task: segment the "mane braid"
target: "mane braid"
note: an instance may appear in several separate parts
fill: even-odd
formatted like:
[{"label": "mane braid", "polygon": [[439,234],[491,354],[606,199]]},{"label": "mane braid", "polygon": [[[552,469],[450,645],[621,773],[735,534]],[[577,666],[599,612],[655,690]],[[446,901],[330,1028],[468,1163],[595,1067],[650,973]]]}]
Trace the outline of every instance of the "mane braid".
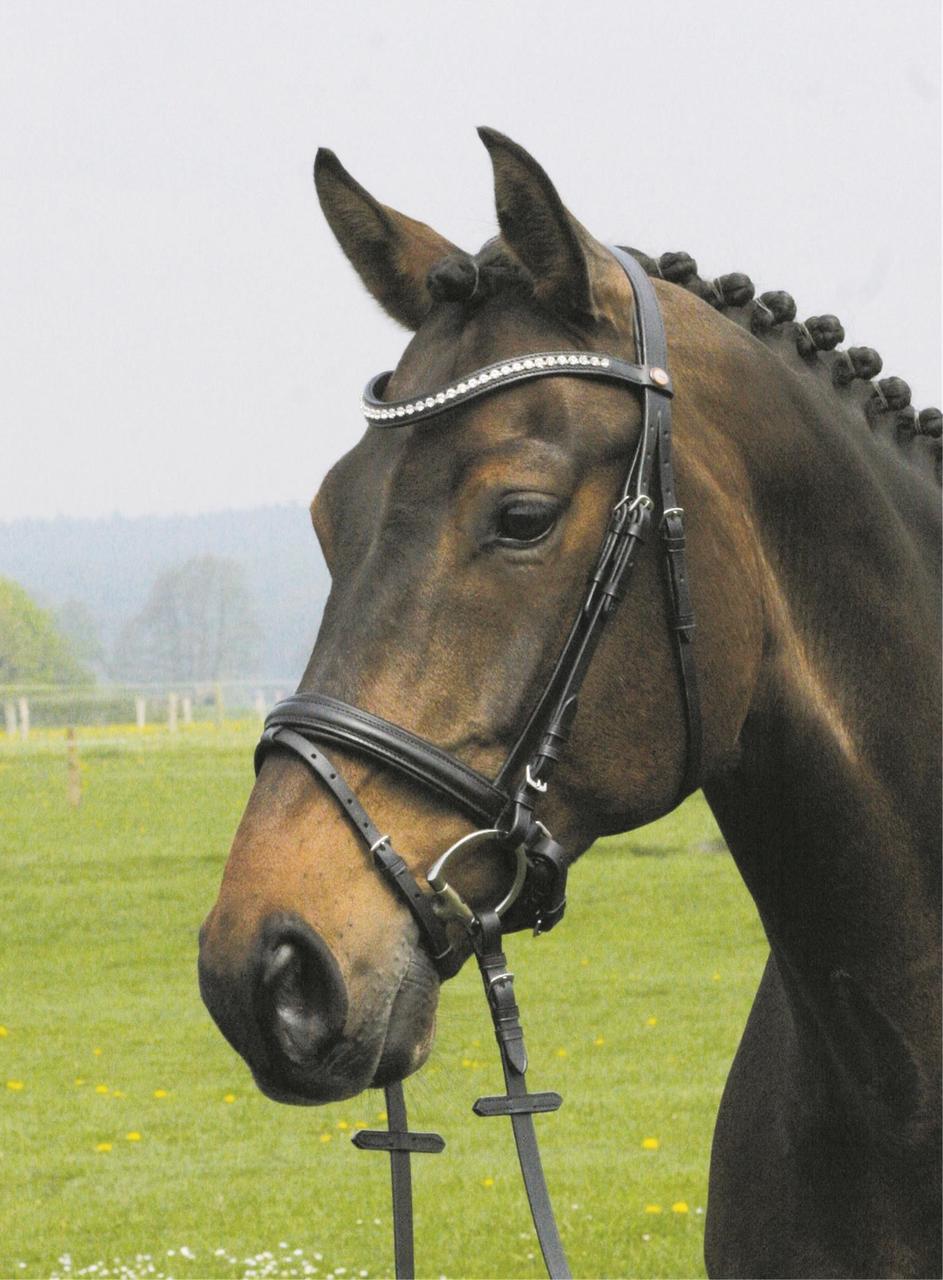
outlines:
[{"label": "mane braid", "polygon": [[931,407],[918,411],[910,404],[911,388],[899,376],[876,380],[884,365],[879,354],[870,347],[837,348],[845,339],[845,330],[835,315],[812,316],[799,323],[794,298],[784,291],[765,292],[756,298],[752,280],[740,271],[705,280],[699,277],[695,258],[684,252],[665,253],[656,259],[639,250],[625,247],[652,277],[663,278],[691,292],[766,343],[777,342],[776,353],[785,358],[784,342],[790,345],[806,367],[818,368],[827,378],[834,392],[844,400],[850,393],[869,429],[896,444],[916,470],[933,473],[938,484],[943,482],[943,424],[939,408]]}]

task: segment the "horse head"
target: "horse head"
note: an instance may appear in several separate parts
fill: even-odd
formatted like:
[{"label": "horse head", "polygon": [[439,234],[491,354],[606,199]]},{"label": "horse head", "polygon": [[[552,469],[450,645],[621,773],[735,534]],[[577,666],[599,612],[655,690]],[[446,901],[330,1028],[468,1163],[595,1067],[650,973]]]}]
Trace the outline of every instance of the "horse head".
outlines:
[{"label": "horse head", "polygon": [[[424,737],[489,777],[505,757],[549,675],[583,592],[640,427],[639,399],[623,386],[559,377],[524,382],[393,432],[374,426],[328,474],[310,509],[333,582],[319,635],[300,687],[344,700]],[[246,1059],[265,1093],[290,1102],[323,1102],[401,1078],[421,1066],[432,1044],[438,979],[412,918],[377,874],[333,801],[289,752],[273,751],[265,760],[232,847],[218,899],[202,929],[200,968],[203,996],[224,1034]],[[496,132],[480,131],[493,163],[499,235],[471,257],[426,226],[376,202],[326,150],[319,153],[314,175],[322,208],[344,251],[377,302],[415,333],[382,394],[392,402],[458,382],[470,371],[529,352],[562,348],[634,358],[631,284],[612,254],[568,212],[544,171],[524,150]],[[649,821],[675,804],[686,764],[684,715],[660,563],[649,546],[640,557],[630,606],[621,610],[588,675],[568,751],[540,815],[573,859],[598,836]],[[705,768],[731,747],[747,705],[758,659],[760,626],[750,595],[713,566],[735,563],[744,577],[751,569],[723,521],[710,521],[721,495],[687,444],[727,450],[690,395],[676,419],[679,483],[691,505],[692,578],[710,624],[697,639],[705,676]],[[347,750],[336,752],[357,794],[420,880],[438,852],[469,830],[468,818],[428,790]],[[659,285],[677,385],[709,380],[717,317],[680,289]],[[484,848],[456,872],[465,900],[485,905],[500,896],[508,871],[500,850]]]}]

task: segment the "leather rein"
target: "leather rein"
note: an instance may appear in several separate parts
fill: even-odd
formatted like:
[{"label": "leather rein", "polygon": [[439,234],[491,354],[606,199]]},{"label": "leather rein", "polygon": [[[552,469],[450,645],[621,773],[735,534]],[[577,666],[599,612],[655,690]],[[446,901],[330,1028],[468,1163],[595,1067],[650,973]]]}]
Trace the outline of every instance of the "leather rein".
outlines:
[{"label": "leather rein", "polygon": [[[530,927],[537,933],[551,929],[562,918],[566,901],[567,856],[534,813],[568,741],[584,679],[606,624],[626,592],[638,551],[656,520],[666,563],[671,618],[685,711],[687,752],[678,801],[697,786],[701,769],[702,726],[693,643],[695,622],[688,585],[683,514],[676,497],[671,446],[671,384],[664,327],[655,292],[643,268],[623,248],[610,248],[631,283],[635,304],[636,364],[608,354],[579,351],[524,354],[475,371],[448,388],[396,403],[381,399],[391,374],[380,374],[368,383],[361,406],[368,422],[380,428],[396,428],[432,417],[507,386],[544,376],[575,376],[619,382],[642,394],[641,430],[581,605],[546,685],[497,775],[491,780],[438,746],[372,713],[324,695],[301,692],[278,703],[269,714],[255,756],[256,773],[276,747],[291,751],[321,779],[366,847],[374,865],[414,917],[422,941],[441,978],[453,976],[464,958],[450,941],[447,925],[463,925],[478,961],[499,1047],[507,1095],[477,1100],[476,1115],[510,1115],[535,1227],[550,1277],[570,1276],[546,1187],[534,1133],[533,1113],[558,1109],[562,1101],[556,1093],[528,1093],[526,1079],[527,1056],[510,974],[501,947],[502,932]],[[480,826],[441,854],[425,874],[429,890],[421,888],[387,835],[379,831],[322,747],[323,742],[349,748],[427,786]],[[401,1083],[386,1086],[388,1131],[360,1131],[353,1140],[358,1147],[389,1151],[392,1169],[396,1276],[413,1275],[410,1152],[438,1152],[445,1145],[438,1135],[409,1132]],[[483,839],[498,844],[511,858],[512,881],[502,900],[489,910],[474,910],[447,881],[449,863]]]}]

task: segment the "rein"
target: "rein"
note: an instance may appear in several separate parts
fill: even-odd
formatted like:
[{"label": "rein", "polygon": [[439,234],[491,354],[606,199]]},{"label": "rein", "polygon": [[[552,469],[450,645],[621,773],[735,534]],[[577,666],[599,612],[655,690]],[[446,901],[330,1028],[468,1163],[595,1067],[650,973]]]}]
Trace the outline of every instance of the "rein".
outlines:
[{"label": "rein", "polygon": [[[528,1061],[510,972],[501,946],[502,932],[532,927],[536,934],[553,928],[565,912],[566,854],[534,814],[569,738],[585,676],[604,629],[626,592],[639,547],[648,537],[656,514],[667,569],[671,614],[686,719],[687,751],[679,800],[697,785],[701,768],[702,727],[693,642],[695,621],[688,588],[683,511],[677,504],[671,450],[670,381],[664,327],[657,299],[644,269],[623,249],[610,250],[630,279],[635,301],[636,364],[608,354],[574,351],[533,353],[484,367],[451,386],[401,402],[380,399],[391,374],[376,375],[365,389],[361,410],[379,428],[396,428],[437,415],[507,386],[544,376],[576,376],[620,382],[642,396],[642,428],[585,594],[550,677],[495,779],[490,779],[432,743],[374,714],[321,694],[298,693],[278,703],[270,713],[255,755],[256,772],[276,746],[291,751],[321,779],[366,847],[375,866],[414,917],[424,946],[442,979],[455,975],[463,960],[448,937],[447,925],[460,924],[466,931],[479,966],[501,1057],[507,1095],[477,1099],[475,1114],[510,1116],[535,1228],[550,1277],[570,1276],[551,1205],[537,1146],[532,1114],[558,1109],[562,1100],[557,1093],[528,1093],[525,1075]],[[321,746],[324,741],[352,749],[430,787],[482,827],[459,840],[437,858],[425,877],[431,893],[421,888],[387,835],[381,834]],[[396,1277],[413,1276],[410,1152],[440,1152],[445,1143],[438,1135],[409,1132],[401,1082],[386,1087],[388,1131],[361,1131],[352,1139],[359,1148],[388,1151],[391,1157]],[[451,860],[481,839],[497,842],[511,858],[512,882],[502,901],[490,910],[473,911],[445,877]]]}]

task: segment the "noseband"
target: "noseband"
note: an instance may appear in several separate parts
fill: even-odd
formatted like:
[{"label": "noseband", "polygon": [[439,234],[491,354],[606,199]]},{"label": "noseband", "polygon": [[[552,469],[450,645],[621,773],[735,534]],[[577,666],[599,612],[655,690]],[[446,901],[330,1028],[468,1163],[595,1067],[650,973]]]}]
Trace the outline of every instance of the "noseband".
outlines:
[{"label": "noseband", "polygon": [[[496,777],[490,779],[436,745],[372,713],[319,693],[296,693],[271,710],[255,755],[256,772],[276,746],[292,751],[322,780],[367,848],[377,869],[412,913],[425,946],[441,978],[455,974],[463,958],[450,939],[446,925],[458,923],[467,930],[481,970],[504,1067],[507,1097],[479,1099],[477,1114],[510,1114],[538,1235],[550,1275],[569,1275],[539,1162],[531,1115],[560,1106],[558,1094],[528,1094],[524,1076],[527,1060],[511,979],[500,944],[502,931],[527,927],[546,932],[561,919],[565,906],[566,862],[564,851],[534,814],[569,738],[585,676],[604,629],[626,591],[639,548],[657,520],[667,571],[671,617],[686,719],[686,758],[678,800],[696,787],[700,773],[702,730],[693,643],[695,621],[688,588],[683,513],[677,502],[671,454],[671,380],[668,373],[665,332],[655,292],[643,268],[623,249],[610,249],[630,280],[635,302],[636,364],[602,352],[561,351],[526,354],[487,366],[442,389],[396,403],[381,399],[391,373],[373,377],[365,390],[361,409],[370,424],[392,430],[431,418],[518,383],[548,376],[573,376],[620,383],[642,394],[641,430],[581,605],[547,682]],[[423,784],[481,826],[440,855],[425,876],[432,893],[423,890],[321,748],[323,742],[348,748]],[[412,1271],[411,1209],[408,1195],[409,1151],[441,1149],[441,1138],[407,1132],[401,1085],[387,1087],[391,1132],[358,1135],[358,1145],[390,1151],[393,1167],[397,1276]],[[496,908],[473,911],[447,879],[448,864],[478,840],[498,842],[512,860],[512,884]]]}]

